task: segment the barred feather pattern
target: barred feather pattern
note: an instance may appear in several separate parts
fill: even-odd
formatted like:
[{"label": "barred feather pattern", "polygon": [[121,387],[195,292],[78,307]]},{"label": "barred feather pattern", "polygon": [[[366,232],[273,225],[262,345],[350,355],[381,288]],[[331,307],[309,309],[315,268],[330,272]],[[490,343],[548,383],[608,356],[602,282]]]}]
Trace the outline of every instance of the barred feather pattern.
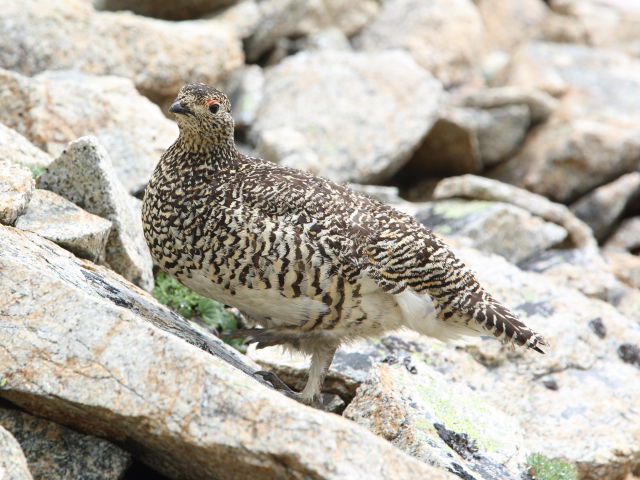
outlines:
[{"label": "barred feather pattern", "polygon": [[[177,99],[188,113],[179,115],[180,137],[162,156],[146,189],[142,210],[144,233],[152,255],[161,268],[202,294],[239,308],[268,329],[278,329],[283,340],[313,354],[321,347],[329,350],[347,339],[380,334],[409,324],[398,311],[398,297],[408,290],[433,303],[436,321],[446,330],[448,325],[476,334],[489,334],[506,343],[524,346],[540,352],[546,342],[483,289],[473,274],[440,239],[409,215],[316,175],[240,154],[235,148],[230,104],[225,95],[215,89],[199,84],[184,86]],[[206,109],[213,101],[221,106],[213,115]]]}]

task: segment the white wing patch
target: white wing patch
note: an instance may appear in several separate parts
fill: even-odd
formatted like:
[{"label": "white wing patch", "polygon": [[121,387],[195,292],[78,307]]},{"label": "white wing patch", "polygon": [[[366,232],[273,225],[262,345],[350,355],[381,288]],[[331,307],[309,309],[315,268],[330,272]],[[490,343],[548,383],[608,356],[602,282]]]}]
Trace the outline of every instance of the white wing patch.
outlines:
[{"label": "white wing patch", "polygon": [[445,321],[437,317],[434,303],[428,295],[424,294],[419,294],[410,289],[407,289],[401,293],[393,295],[402,312],[404,317],[404,322],[406,326],[421,333],[438,339],[444,341],[456,340],[466,336],[477,336],[482,334],[465,325],[457,322],[455,318]]},{"label": "white wing patch", "polygon": [[277,291],[264,289],[253,289],[242,286],[235,288],[235,295],[232,295],[221,286],[213,282],[200,272],[194,272],[192,278],[182,278],[181,282],[198,293],[227,305],[234,306],[257,321],[271,319],[270,326],[298,326],[311,317],[316,317],[327,312],[328,308],[322,301],[306,297],[289,298],[282,295]]}]

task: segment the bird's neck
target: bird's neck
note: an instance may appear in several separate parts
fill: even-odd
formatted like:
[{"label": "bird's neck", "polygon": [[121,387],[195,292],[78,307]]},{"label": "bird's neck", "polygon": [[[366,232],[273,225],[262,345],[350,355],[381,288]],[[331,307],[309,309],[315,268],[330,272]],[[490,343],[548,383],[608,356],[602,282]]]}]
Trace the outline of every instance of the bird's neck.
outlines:
[{"label": "bird's neck", "polygon": [[203,153],[207,154],[226,153],[237,153],[233,136],[217,137],[210,138],[192,135],[187,135],[181,132],[175,143],[180,150],[199,154]]},{"label": "bird's neck", "polygon": [[238,157],[238,154],[233,137],[222,139],[211,139],[181,134],[171,148],[177,152],[184,154],[179,156],[183,162],[197,162],[191,167],[208,168],[217,170],[230,168]]}]

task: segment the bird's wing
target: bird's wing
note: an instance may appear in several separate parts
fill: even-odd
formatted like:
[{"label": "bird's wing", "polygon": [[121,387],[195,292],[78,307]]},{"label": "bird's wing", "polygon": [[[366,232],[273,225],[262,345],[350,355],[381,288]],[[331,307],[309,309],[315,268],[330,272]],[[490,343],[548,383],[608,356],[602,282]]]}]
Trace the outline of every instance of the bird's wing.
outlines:
[{"label": "bird's wing", "polygon": [[492,335],[505,342],[526,346],[538,351],[547,343],[517,318],[515,314],[495,299],[480,285],[472,271],[437,237],[412,217],[384,204],[329,181],[299,170],[265,164],[263,169],[253,169],[252,174],[260,177],[246,179],[249,188],[245,189],[250,204],[264,213],[305,227],[305,234],[315,235],[314,241],[324,243],[328,261],[334,262],[344,275],[368,276],[389,293],[398,294],[408,289],[422,295],[428,295],[434,303],[439,317],[443,322],[467,327],[473,331]]}]

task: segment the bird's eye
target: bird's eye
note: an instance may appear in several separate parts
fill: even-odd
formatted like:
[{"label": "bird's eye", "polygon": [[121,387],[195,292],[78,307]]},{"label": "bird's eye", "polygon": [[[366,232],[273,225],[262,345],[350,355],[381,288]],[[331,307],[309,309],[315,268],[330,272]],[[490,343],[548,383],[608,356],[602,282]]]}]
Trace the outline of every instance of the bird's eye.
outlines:
[{"label": "bird's eye", "polygon": [[217,103],[211,103],[209,106],[209,108],[210,112],[214,114],[218,112],[220,107],[221,106]]}]

